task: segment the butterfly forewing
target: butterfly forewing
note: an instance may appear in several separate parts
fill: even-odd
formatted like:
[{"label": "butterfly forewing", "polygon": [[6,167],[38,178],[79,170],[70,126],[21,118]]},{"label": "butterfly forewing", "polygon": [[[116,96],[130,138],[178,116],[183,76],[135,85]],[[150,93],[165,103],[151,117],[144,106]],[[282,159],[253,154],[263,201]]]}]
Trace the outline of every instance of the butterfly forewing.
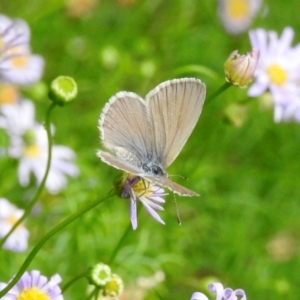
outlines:
[{"label": "butterfly forewing", "polygon": [[182,149],[193,130],[197,122],[201,112],[205,97],[206,92],[205,85],[199,80],[191,78],[186,78],[182,79],[176,79],[165,82],[159,85],[146,96],[146,101],[150,118],[150,123],[152,127],[154,149],[156,158],[161,161],[164,168],[168,167],[175,159]]},{"label": "butterfly forewing", "polygon": [[149,130],[151,130],[148,120],[147,111],[144,100],[134,93],[128,92],[120,92],[110,99],[104,108],[99,121],[99,126],[101,133],[101,139],[105,147],[113,152],[117,156],[136,166],[140,166],[143,157],[147,157],[149,151],[151,151],[152,146],[148,145],[151,143],[151,134],[149,134]]}]

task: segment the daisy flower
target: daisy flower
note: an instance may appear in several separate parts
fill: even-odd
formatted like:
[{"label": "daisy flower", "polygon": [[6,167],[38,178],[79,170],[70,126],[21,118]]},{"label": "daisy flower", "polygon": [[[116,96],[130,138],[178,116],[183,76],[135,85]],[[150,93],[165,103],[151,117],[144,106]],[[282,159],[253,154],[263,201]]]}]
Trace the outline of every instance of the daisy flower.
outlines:
[{"label": "daisy flower", "polygon": [[[43,178],[46,168],[48,156],[48,140],[45,128],[41,124],[36,124],[33,128],[29,129],[24,135],[21,141],[16,139],[12,144],[15,148],[10,150],[11,153],[19,155],[18,177],[21,185],[26,187],[30,182],[30,174],[33,173],[37,180],[37,184],[40,184]],[[52,159],[50,168],[45,185],[48,191],[53,194],[57,193],[67,185],[67,176],[76,177],[80,174],[78,168],[73,162],[75,155],[74,151],[65,146],[59,145],[52,145]]]},{"label": "daisy flower", "polygon": [[[15,205],[11,204],[8,200],[4,198],[0,198],[0,238],[4,237],[11,229],[16,222],[21,218],[25,211],[18,209]],[[2,248],[17,252],[25,251],[27,249],[29,233],[27,229],[21,224],[17,228],[9,237],[4,244]]]},{"label": "daisy flower", "polygon": [[286,27],[280,37],[278,37],[277,33],[272,31],[267,31],[263,29],[257,29],[249,32],[252,47],[260,51],[260,56],[255,75],[255,81],[248,91],[248,95],[252,97],[256,97],[261,95],[267,91],[270,91],[275,108],[274,118],[276,122],[292,120],[300,121],[300,91],[299,87],[300,71],[300,46],[293,48],[291,45],[294,34],[293,28]]},{"label": "daisy flower", "polygon": [[120,186],[120,189],[122,189],[121,197],[124,198],[130,197],[130,217],[133,229],[135,230],[138,224],[137,221],[137,199],[141,202],[153,218],[162,224],[165,224],[163,220],[160,217],[156,210],[164,210],[162,206],[157,203],[165,203],[165,201],[162,197],[168,194],[163,191],[163,189],[144,179],[138,176],[132,175],[133,174],[124,173],[122,179]]},{"label": "daisy flower", "polygon": [[[216,300],[239,300],[237,299],[243,300],[247,300],[246,294],[245,294],[244,290],[241,289],[233,290],[230,288],[226,288],[224,289],[222,284],[220,283],[213,283],[209,285],[209,291],[216,294]],[[191,300],[208,300],[207,296],[202,293],[198,292],[194,292],[196,293],[193,293],[190,299]]]},{"label": "daisy flower", "polygon": [[234,34],[239,34],[243,32],[249,28],[251,24],[253,19],[258,12],[261,6],[261,0],[219,0],[219,5],[218,12],[224,27],[229,33]]},{"label": "daisy flower", "polygon": [[29,44],[30,32],[28,25],[23,20],[11,20],[4,15],[0,15],[0,77],[2,81],[22,85],[30,85],[41,79],[44,67],[44,61],[42,57],[37,55],[32,55]]},{"label": "daisy flower", "polygon": [[[48,280],[45,276],[41,275],[40,271],[34,270],[30,272],[25,272],[21,278],[13,288],[5,295],[0,299],[5,300],[35,299],[48,300],[63,300],[63,297],[61,293],[61,290],[58,284],[62,281],[61,277],[57,273]],[[7,286],[7,284],[0,283],[1,290]]]},{"label": "daisy flower", "polygon": [[[22,186],[27,186],[30,182],[30,176],[32,172],[37,180],[37,184],[41,184],[46,168],[48,156],[48,139],[46,131],[42,125],[35,122],[34,118],[35,112],[33,103],[28,100],[23,100],[13,105],[2,105],[0,109],[0,127],[5,129],[9,137],[9,146],[6,152],[12,157],[19,159],[18,174],[19,181]],[[45,186],[49,192],[53,194],[57,193],[67,185],[67,176],[75,177],[79,175],[79,171],[77,167],[73,162],[75,155],[74,151],[65,146],[59,145],[52,145],[52,160]]]}]

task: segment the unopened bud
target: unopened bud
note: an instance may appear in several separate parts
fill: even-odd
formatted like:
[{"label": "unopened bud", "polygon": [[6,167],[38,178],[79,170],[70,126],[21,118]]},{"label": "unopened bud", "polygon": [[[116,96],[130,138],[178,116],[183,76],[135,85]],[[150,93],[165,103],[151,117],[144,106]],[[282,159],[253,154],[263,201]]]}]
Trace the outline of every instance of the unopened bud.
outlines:
[{"label": "unopened bud", "polygon": [[77,85],[75,81],[72,77],[64,76],[60,76],[58,77],[52,81],[50,88],[49,94],[49,98],[60,106],[63,106],[73,101],[77,95],[78,89],[77,90]]},{"label": "unopened bud", "polygon": [[238,86],[242,88],[247,86],[253,79],[259,57],[259,50],[253,50],[249,52],[244,55],[239,55],[237,49],[230,54],[224,65],[224,68],[226,81]]},{"label": "unopened bud", "polygon": [[89,283],[98,287],[102,287],[102,288],[110,281],[112,277],[111,270],[109,266],[102,263],[98,263],[97,265],[93,266],[90,270],[88,277]]},{"label": "unopened bud", "polygon": [[104,286],[103,291],[103,295],[105,296],[116,297],[120,295],[123,291],[124,287],[123,280],[118,275],[114,274],[112,274],[110,281]]}]

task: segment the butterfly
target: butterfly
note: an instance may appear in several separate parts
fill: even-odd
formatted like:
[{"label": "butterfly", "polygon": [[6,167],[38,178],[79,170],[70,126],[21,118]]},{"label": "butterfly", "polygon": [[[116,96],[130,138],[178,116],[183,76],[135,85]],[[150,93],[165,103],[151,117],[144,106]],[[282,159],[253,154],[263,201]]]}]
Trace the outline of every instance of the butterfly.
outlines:
[{"label": "butterfly", "polygon": [[176,159],[192,132],[200,116],[206,95],[206,86],[199,79],[191,78],[182,78],[162,82],[146,95],[145,100],[135,93],[123,91],[111,97],[102,110],[99,120],[100,138],[107,151],[99,150],[97,154],[103,162],[116,168],[135,175],[169,189],[175,193],[184,196],[197,196],[197,193],[170,180],[165,170]]}]

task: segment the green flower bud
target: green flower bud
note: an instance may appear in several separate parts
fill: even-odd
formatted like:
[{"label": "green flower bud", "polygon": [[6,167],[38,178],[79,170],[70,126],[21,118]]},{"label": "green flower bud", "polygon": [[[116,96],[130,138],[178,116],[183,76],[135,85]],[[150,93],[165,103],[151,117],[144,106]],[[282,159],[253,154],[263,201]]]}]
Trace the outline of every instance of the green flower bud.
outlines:
[{"label": "green flower bud", "polygon": [[115,297],[120,295],[123,291],[124,287],[123,280],[118,275],[114,274],[112,274],[110,281],[104,286],[103,290],[103,294],[104,296],[108,296]]},{"label": "green flower bud", "polygon": [[242,88],[247,86],[253,79],[256,68],[259,58],[259,50],[252,50],[252,51],[243,55],[239,55],[237,51],[233,51],[225,62],[224,67],[226,81],[238,86]]},{"label": "green flower bud", "polygon": [[66,76],[60,76],[55,79],[52,82],[50,86],[49,97],[51,100],[60,106],[63,106],[73,101],[77,95],[78,89],[77,90],[77,85],[74,79],[70,77]]},{"label": "green flower bud", "polygon": [[109,266],[102,263],[98,263],[97,265],[93,266],[90,270],[88,277],[89,283],[98,287],[103,287],[110,281],[112,277],[111,270]]}]

